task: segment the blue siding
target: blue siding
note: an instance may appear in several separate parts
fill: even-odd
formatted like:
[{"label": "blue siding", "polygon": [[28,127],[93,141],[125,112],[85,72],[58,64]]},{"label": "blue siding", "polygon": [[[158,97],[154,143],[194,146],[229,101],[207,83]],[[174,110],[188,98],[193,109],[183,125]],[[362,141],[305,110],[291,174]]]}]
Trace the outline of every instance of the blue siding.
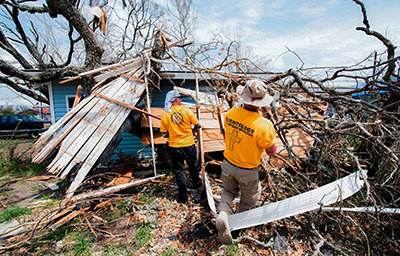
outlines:
[{"label": "blue siding", "polygon": [[[118,146],[115,150],[113,155],[111,156],[111,160],[115,160],[118,158],[118,154],[131,155],[137,156],[141,158],[150,158],[152,155],[151,145],[147,146],[141,144],[141,138],[138,137],[126,132],[122,133],[122,140]],[[142,151],[138,154],[136,153],[140,150]]]},{"label": "blue siding", "polygon": [[[160,88],[162,90],[154,89],[152,96],[152,102],[151,106],[154,107],[160,108],[164,108],[164,103],[165,97],[168,91],[172,90],[174,85],[177,86],[193,90],[195,90],[195,81],[191,80],[172,80],[174,81],[166,80],[162,80]],[[202,91],[210,87],[204,82],[200,81],[199,86],[199,90]],[[181,101],[191,103],[196,103],[195,100],[188,97],[183,97]]]},{"label": "blue siding", "polygon": [[[58,81],[53,81],[52,88],[53,86],[53,96],[54,106],[55,120],[56,122],[64,116],[67,112],[68,107],[66,99],[66,96],[75,96],[76,94],[77,88],[79,84],[83,85],[83,81],[76,80],[63,84],[58,84]],[[84,88],[82,91],[82,95],[86,95],[86,91]]]}]

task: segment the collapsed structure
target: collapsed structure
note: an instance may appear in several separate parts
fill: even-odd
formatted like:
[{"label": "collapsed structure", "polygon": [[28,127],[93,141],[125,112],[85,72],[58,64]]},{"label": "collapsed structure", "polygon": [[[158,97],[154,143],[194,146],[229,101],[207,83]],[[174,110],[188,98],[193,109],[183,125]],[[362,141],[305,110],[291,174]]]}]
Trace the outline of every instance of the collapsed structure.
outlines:
[{"label": "collapsed structure", "polygon": [[[142,116],[141,126],[150,130],[142,134],[142,145],[152,145],[153,153],[154,177],[143,181],[143,183],[156,177],[154,144],[165,144],[166,140],[157,130],[160,126],[159,118],[162,112],[162,108],[151,108],[149,100],[149,82],[147,77],[150,72],[150,62],[149,51],[139,57],[122,64],[118,64],[84,73],[77,76],[95,75],[96,86],[91,94],[85,98],[39,138],[33,148],[35,155],[32,161],[40,163],[46,160],[52,160],[48,166],[48,171],[62,179],[70,176],[73,180],[67,192],[66,199],[71,199],[74,194],[88,175],[101,163],[105,161],[115,147],[121,132],[127,130],[131,124],[128,117],[132,111],[141,112]],[[319,206],[330,204],[346,198],[360,190],[363,185],[364,173],[359,171],[336,182],[326,185],[322,188],[282,201],[243,213],[239,216],[231,215],[230,220],[232,229],[239,229],[264,223],[315,209]],[[202,129],[198,140],[201,148],[200,152],[203,163],[202,177],[206,188],[209,207],[216,216],[214,197],[204,169],[204,155],[209,152],[223,151],[225,147],[224,138],[223,115],[229,108],[226,97],[219,97],[216,92],[212,93],[200,92],[197,86],[195,91],[179,87],[173,87],[180,93],[194,99],[197,104],[187,104],[197,115],[202,125]],[[288,166],[296,170],[295,166],[299,167],[299,161],[306,159],[315,139],[303,130],[304,128],[294,125],[290,128],[292,120],[286,120],[289,128],[277,133],[277,142],[278,152],[277,157],[271,158],[263,157],[262,169],[266,170]],[[287,103],[275,104],[273,110],[264,109],[264,115],[275,123],[282,122],[287,114],[307,115],[321,121],[327,106],[308,97],[308,103],[312,105],[313,113],[299,105],[291,106]],[[78,200],[108,193],[113,193],[141,183],[141,181],[128,182],[121,186],[109,187],[99,192],[83,194],[73,197]],[[145,96],[147,100],[147,110],[142,110],[134,106]],[[270,215],[271,211],[276,213],[272,219]],[[243,218],[247,220],[241,224]],[[304,98],[308,96],[297,95]]]},{"label": "collapsed structure", "polygon": [[[98,83],[91,95],[84,99],[61,119],[42,135],[33,147],[35,153],[34,162],[40,163],[56,154],[48,166],[48,171],[62,179],[66,178],[73,170],[77,172],[67,192],[67,198],[71,197],[90,171],[94,169],[102,157],[108,155],[113,141],[123,129],[126,129],[126,122],[131,109],[111,101],[107,99],[113,99],[126,105],[135,106],[146,89],[145,75],[149,70],[149,53],[145,53],[142,57],[139,57],[119,67],[115,66],[111,71],[102,74],[98,74],[95,79]],[[81,74],[82,76],[99,73],[105,68]],[[114,76],[118,76],[106,84],[102,84]]]}]

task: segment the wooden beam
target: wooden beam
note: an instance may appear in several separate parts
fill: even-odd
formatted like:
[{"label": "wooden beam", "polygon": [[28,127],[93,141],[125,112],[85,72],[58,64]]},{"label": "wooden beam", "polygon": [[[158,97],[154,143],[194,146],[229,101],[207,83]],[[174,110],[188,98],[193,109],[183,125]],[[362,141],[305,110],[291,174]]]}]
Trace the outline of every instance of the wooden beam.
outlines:
[{"label": "wooden beam", "polygon": [[85,76],[92,75],[99,72],[124,66],[124,65],[128,64],[137,60],[138,59],[134,59],[132,60],[128,60],[124,62],[114,64],[96,69],[85,72],[82,73],[76,76],[59,82],[59,84],[63,84],[68,82],[71,81],[81,78]]},{"label": "wooden beam", "polygon": [[148,112],[130,105],[125,103],[108,97],[98,93],[93,92],[92,94],[99,97],[110,101],[118,104],[125,107],[139,112],[150,116],[155,118],[161,120],[161,118]]},{"label": "wooden beam", "polygon": [[138,81],[144,83],[145,81],[143,79],[129,75],[122,73],[121,76],[127,78],[131,80]]},{"label": "wooden beam", "polygon": [[86,199],[103,196],[115,193],[132,187],[141,185],[154,180],[165,176],[165,174],[164,174],[156,176],[129,183],[116,186],[109,187],[102,190],[97,191],[90,193],[85,194],[76,196],[75,197],[70,200],[72,201],[77,201],[81,200]]},{"label": "wooden beam", "polygon": [[73,109],[76,105],[77,106],[81,99],[82,95],[82,90],[83,88],[80,84],[77,88],[76,94],[73,105]]},{"label": "wooden beam", "polygon": [[[201,127],[199,127],[197,132],[198,132],[199,151],[200,157],[200,174],[202,182],[202,186],[204,190],[205,188],[205,182],[204,184],[205,175],[204,177],[205,171],[205,163],[204,154],[203,141],[202,132],[203,128]],[[200,106],[199,99],[200,101],[199,94],[199,85],[198,76],[196,72],[195,75],[195,80],[196,100],[196,113],[198,121],[202,120],[201,119],[200,112]]]}]

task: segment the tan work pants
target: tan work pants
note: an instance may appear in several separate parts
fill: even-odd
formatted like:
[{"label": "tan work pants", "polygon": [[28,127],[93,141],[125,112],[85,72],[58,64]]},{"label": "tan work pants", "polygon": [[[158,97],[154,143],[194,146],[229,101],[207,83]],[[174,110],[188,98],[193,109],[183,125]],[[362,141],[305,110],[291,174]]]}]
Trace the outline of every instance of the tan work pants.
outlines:
[{"label": "tan work pants", "polygon": [[224,211],[231,215],[232,211],[232,203],[239,191],[241,192],[240,197],[240,202],[238,207],[237,212],[242,212],[248,210],[255,205],[260,196],[261,190],[261,186],[259,182],[259,171],[258,167],[251,169],[245,169],[232,165],[225,158],[221,166],[222,170],[221,176],[223,183],[223,191],[221,197],[221,201],[218,207],[219,212]]}]

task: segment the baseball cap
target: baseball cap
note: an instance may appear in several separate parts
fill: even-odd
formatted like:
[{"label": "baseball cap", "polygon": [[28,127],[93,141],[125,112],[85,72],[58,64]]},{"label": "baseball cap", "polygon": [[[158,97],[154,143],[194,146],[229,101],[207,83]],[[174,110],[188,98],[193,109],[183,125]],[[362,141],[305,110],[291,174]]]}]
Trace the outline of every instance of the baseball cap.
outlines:
[{"label": "baseball cap", "polygon": [[173,90],[171,90],[166,94],[165,101],[165,105],[164,109],[165,111],[169,111],[171,110],[172,102],[177,98],[181,98],[182,96],[177,91]]}]

